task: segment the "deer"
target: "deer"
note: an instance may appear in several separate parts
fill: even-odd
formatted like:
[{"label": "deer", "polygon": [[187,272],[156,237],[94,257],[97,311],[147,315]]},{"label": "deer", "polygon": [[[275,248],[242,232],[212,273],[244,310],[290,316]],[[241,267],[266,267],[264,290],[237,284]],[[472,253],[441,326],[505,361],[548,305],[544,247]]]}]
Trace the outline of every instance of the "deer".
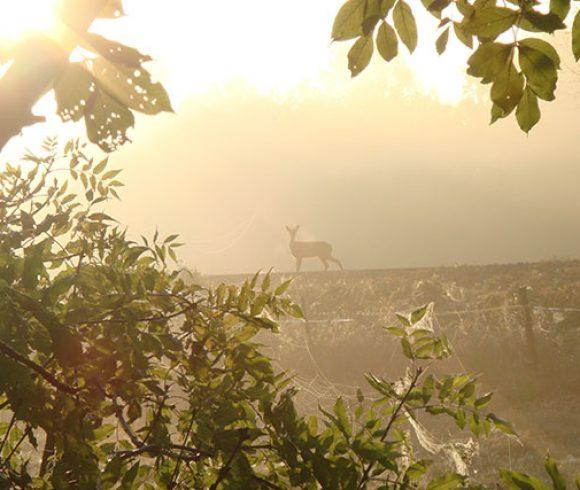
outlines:
[{"label": "deer", "polygon": [[322,263],[325,271],[328,270],[329,262],[335,263],[343,271],[343,266],[339,260],[332,256],[332,247],[329,243],[320,241],[296,241],[296,234],[299,229],[299,224],[294,227],[285,226],[290,236],[290,241],[289,246],[292,254],[296,260],[296,272],[300,271],[303,258],[311,258],[318,257]]}]

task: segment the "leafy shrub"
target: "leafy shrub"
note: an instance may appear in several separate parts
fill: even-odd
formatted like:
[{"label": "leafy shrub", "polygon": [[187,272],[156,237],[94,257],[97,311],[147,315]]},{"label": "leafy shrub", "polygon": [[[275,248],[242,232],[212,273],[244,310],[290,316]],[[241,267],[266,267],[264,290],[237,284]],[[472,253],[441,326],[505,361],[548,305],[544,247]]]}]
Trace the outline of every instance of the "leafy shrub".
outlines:
[{"label": "leafy shrub", "polygon": [[[300,308],[285,295],[289,282],[272,286],[270,275],[256,276],[239,287],[224,285],[212,289],[186,283],[168,263],[176,259],[177,235],[132,241],[115,220],[98,209],[99,204],[116,195],[118,170],[109,170],[107,159],[97,163],[84,154],[84,144],[68,142],[62,155],[54,141],[46,141],[43,157],[28,155],[20,167],[7,166],[0,179],[0,420],[0,488],[367,488],[457,488],[477,485],[466,476],[454,473],[435,474],[430,468],[431,462],[416,456],[411,434],[422,413],[448,417],[459,427],[480,436],[496,429],[513,435],[512,426],[486,409],[492,394],[479,394],[476,377],[467,374],[436,376],[429,371],[432,363],[450,356],[447,340],[424,325],[425,307],[399,318],[399,325],[386,330],[399,337],[410,366],[396,383],[370,375],[367,379],[375,394],[371,400],[359,394],[352,414],[341,397],[321,417],[299,415],[293,400],[296,391],[288,374],[275,369],[271,359],[262,354],[255,335],[264,331],[276,331],[281,315],[302,316]],[[547,488],[538,479],[504,470],[500,477],[514,488]],[[554,462],[545,463],[556,488],[564,488]]]}]

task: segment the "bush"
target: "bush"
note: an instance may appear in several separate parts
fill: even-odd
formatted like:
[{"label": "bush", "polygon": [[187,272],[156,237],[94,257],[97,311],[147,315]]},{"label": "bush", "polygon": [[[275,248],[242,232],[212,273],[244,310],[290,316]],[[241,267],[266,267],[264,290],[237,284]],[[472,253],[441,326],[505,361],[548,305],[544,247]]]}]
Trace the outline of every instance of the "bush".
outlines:
[{"label": "bush", "polygon": [[[0,488],[367,488],[457,488],[477,485],[465,475],[430,471],[431,462],[417,457],[412,436],[423,414],[448,416],[458,428],[482,436],[495,429],[514,435],[510,425],[486,409],[492,395],[478,393],[477,378],[468,374],[436,376],[428,371],[432,363],[451,355],[446,339],[425,325],[426,306],[399,318],[400,325],[386,329],[399,338],[410,366],[396,383],[368,375],[374,395],[370,400],[359,392],[351,412],[342,398],[321,415],[302,416],[295,409],[292,377],[274,368],[272,360],[261,353],[256,334],[277,330],[280,316],[302,317],[301,309],[285,295],[289,282],[273,286],[269,274],[256,276],[239,287],[223,285],[213,289],[188,283],[170,265],[176,258],[177,235],[132,241],[115,220],[98,209],[99,204],[117,195],[119,170],[108,170],[108,159],[98,163],[84,154],[84,144],[68,142],[62,155],[55,141],[46,141],[42,157],[27,155],[22,166],[7,166],[0,178],[0,420]],[[504,470],[500,475],[508,485],[519,488],[547,488],[540,480]],[[556,488],[563,488],[554,462],[548,458],[546,465]]]}]

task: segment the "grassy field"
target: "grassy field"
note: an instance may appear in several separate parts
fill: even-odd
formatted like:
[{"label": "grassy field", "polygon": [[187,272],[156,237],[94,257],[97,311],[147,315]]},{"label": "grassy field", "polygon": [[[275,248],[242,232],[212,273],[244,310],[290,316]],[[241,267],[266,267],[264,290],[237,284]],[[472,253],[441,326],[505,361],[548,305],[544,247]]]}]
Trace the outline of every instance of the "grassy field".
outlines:
[{"label": "grassy field", "polygon": [[[548,451],[571,473],[580,471],[580,310],[580,261],[556,261],[542,263],[411,269],[273,274],[276,282],[295,277],[289,293],[303,308],[308,321],[284,321],[280,334],[264,340],[271,354],[282,368],[295,372],[303,410],[315,410],[340,395],[348,399],[358,386],[365,387],[364,373],[370,372],[394,378],[403,374],[406,362],[400,351],[398,342],[387,334],[383,327],[394,323],[394,313],[433,302],[432,325],[449,336],[454,352],[453,358],[437,369],[441,371],[466,371],[480,373],[484,388],[495,393],[493,405],[495,412],[512,421],[520,436],[521,442],[497,436],[481,441],[479,451],[473,459],[473,470],[484,474],[497,465],[528,471],[539,471],[543,458]],[[525,332],[525,311],[518,290],[527,286],[533,345],[538,353],[536,362],[530,352],[530,339]],[[241,282],[249,276],[205,276],[202,281],[213,286],[222,282]],[[449,440],[449,428],[435,421],[434,439]]]}]

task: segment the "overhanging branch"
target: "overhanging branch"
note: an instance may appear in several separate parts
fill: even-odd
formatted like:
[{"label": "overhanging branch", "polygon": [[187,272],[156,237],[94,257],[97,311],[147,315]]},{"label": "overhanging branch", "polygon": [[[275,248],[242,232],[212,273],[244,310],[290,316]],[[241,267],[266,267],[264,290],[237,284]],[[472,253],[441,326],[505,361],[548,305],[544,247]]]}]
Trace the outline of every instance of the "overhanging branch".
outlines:
[{"label": "overhanging branch", "polygon": [[0,80],[0,151],[11,138],[19,134],[26,127],[45,120],[43,117],[35,116],[32,112],[32,108],[45,93],[50,90],[54,81],[66,66],[72,50],[76,47],[79,36],[86,32],[106,3],[106,0],[70,0],[64,2],[60,12],[61,25],[67,39],[74,41],[57,42],[45,36],[33,36],[22,43],[15,52],[12,63],[5,75]]}]

